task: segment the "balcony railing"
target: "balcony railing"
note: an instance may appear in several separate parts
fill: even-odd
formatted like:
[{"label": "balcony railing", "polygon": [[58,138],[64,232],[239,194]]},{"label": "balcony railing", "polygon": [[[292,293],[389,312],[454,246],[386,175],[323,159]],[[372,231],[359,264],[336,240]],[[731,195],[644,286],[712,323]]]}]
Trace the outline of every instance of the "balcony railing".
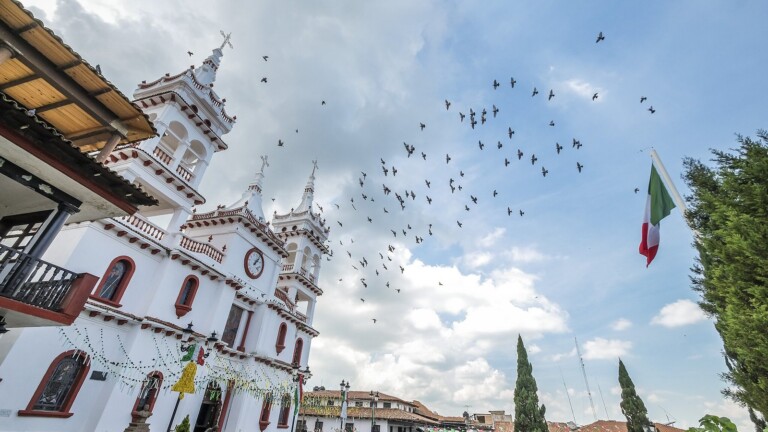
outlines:
[{"label": "balcony railing", "polygon": [[217,262],[221,263],[223,259],[224,253],[211,245],[210,244],[201,242],[190,238],[186,236],[182,236],[179,244],[181,247],[190,251],[203,254],[211,258]]},{"label": "balcony railing", "polygon": [[176,167],[176,170],[177,174],[183,179],[188,182],[190,182],[193,175],[191,171],[190,171],[186,168],[180,165]]},{"label": "balcony railing", "polygon": [[316,279],[314,275],[308,272],[305,268],[301,268],[297,271],[294,270],[294,264],[284,264],[282,267],[282,273],[298,273],[307,278],[310,282],[314,284],[316,283]]},{"label": "balcony railing", "polygon": [[143,217],[137,214],[129,216],[125,216],[117,218],[119,221],[136,229],[140,232],[145,234],[151,238],[161,242],[166,234],[164,230],[150,222]]},{"label": "balcony railing", "polygon": [[157,157],[160,161],[167,165],[170,165],[173,157],[159,147],[155,147],[153,151],[153,155]]},{"label": "balcony railing", "polygon": [[30,305],[53,311],[58,311],[62,308],[62,304],[72,288],[78,274],[0,244],[0,296],[12,299]]}]

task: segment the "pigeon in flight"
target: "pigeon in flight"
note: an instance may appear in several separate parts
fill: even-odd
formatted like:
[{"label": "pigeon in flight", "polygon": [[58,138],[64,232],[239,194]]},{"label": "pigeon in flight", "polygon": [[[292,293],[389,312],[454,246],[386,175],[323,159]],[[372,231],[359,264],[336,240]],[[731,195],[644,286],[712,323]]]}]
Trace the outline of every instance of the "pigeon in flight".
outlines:
[{"label": "pigeon in flight", "polygon": [[190,57],[194,55],[194,53],[190,51],[187,51],[187,53]]},{"label": "pigeon in flight", "polygon": [[282,140],[278,140],[278,145],[279,147],[283,147],[284,146],[284,142]]},{"label": "pigeon in flight", "polygon": [[594,93],[592,97],[592,101],[596,101],[594,100],[598,99],[598,93]]},{"label": "pigeon in flight", "polygon": [[268,55],[267,55],[261,57],[264,59],[262,60],[267,61],[269,57]]},{"label": "pigeon in flight", "polygon": [[492,108],[493,117],[496,118],[497,114],[498,114],[499,110],[494,104]]},{"label": "pigeon in flight", "polygon": [[531,159],[531,163],[533,166],[538,159],[535,155],[536,154],[532,154]]},{"label": "pigeon in flight", "polygon": [[577,169],[580,174],[582,171],[583,165],[581,165],[578,161],[577,164]]},{"label": "pigeon in flight", "polygon": [[647,100],[647,97],[643,96],[641,96],[640,101],[640,103],[642,103]]},{"label": "pigeon in flight", "polygon": [[446,164],[448,164],[449,163],[451,159],[449,155],[450,154],[446,154]]},{"label": "pigeon in flight", "polygon": [[511,88],[514,88],[516,83],[516,81],[513,77],[511,78],[510,79]]},{"label": "pigeon in flight", "polygon": [[515,131],[510,128],[512,127],[509,127],[508,130],[508,135],[511,140],[513,134],[515,134]]},{"label": "pigeon in flight", "polygon": [[556,96],[555,95],[552,89],[551,88],[548,96],[548,101],[552,99],[552,98]]},{"label": "pigeon in flight", "polygon": [[448,110],[451,104],[451,102],[449,102],[446,98],[445,102],[446,110]]},{"label": "pigeon in flight", "polygon": [[597,35],[596,42],[596,43],[600,43],[598,42],[605,40],[605,38],[602,32],[602,31]]},{"label": "pigeon in flight", "polygon": [[267,77],[263,77],[261,80],[262,83],[267,83]]},{"label": "pigeon in flight", "polygon": [[497,80],[494,79],[493,83],[493,87],[495,91],[499,86],[500,85],[497,81]]},{"label": "pigeon in flight", "polygon": [[650,106],[648,109],[648,111],[652,114],[653,114],[657,111],[652,107],[654,106]]},{"label": "pigeon in flight", "polygon": [[536,87],[535,86],[532,93],[532,97],[537,95],[539,93]]},{"label": "pigeon in flight", "polygon": [[553,120],[549,122],[549,126],[553,127],[555,126],[555,122]]},{"label": "pigeon in flight", "polygon": [[563,148],[559,143],[556,143],[556,150],[557,154],[561,154],[560,153]]},{"label": "pigeon in flight", "polygon": [[520,159],[522,158],[524,154],[523,153],[519,148],[517,151],[518,160],[522,160]]},{"label": "pigeon in flight", "polygon": [[548,175],[548,170],[546,170],[543,166],[542,169],[542,173],[543,177],[546,177],[547,173]]},{"label": "pigeon in flight", "polygon": [[423,131],[426,126],[424,123],[420,123],[420,129]]},{"label": "pigeon in flight", "polygon": [[460,121],[463,122],[463,121],[466,116],[466,115],[460,112],[459,113],[460,117]]},{"label": "pigeon in flight", "polygon": [[634,191],[635,195],[636,194],[638,193],[640,189],[639,188],[635,188]]}]

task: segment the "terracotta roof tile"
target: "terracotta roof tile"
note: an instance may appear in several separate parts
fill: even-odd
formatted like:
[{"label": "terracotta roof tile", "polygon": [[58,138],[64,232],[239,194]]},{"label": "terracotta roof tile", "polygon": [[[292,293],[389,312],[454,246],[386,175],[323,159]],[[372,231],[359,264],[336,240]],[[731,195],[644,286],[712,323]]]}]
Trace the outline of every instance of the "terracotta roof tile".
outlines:
[{"label": "terracotta roof tile", "polygon": [[[398,409],[390,408],[376,408],[375,415],[375,419],[405,421],[429,425],[437,425],[437,422],[417,414]],[[325,417],[338,418],[340,414],[340,406],[335,406],[321,407],[301,406],[299,414],[304,415]],[[349,407],[347,413],[348,417],[347,421],[352,422],[356,419],[372,419],[373,410],[369,407]]]}]

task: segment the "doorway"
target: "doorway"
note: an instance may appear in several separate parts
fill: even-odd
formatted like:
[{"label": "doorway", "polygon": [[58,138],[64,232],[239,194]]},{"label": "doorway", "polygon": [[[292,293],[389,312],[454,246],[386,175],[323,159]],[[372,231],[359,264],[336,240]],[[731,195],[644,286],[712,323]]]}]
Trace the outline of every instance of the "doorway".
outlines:
[{"label": "doorway", "polygon": [[206,388],[204,396],[194,428],[193,432],[206,432],[209,428],[212,430],[216,430],[218,418],[221,410],[222,402],[222,394],[221,387],[214,382],[210,382]]}]

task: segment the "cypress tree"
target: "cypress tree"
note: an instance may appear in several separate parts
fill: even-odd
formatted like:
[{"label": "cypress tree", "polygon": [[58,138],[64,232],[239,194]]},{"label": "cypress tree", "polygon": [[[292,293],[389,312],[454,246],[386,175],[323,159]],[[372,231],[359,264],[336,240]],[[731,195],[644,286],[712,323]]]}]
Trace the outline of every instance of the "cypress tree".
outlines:
[{"label": "cypress tree", "polygon": [[647,416],[647,410],[642,400],[637,394],[633,383],[622,361],[619,359],[619,381],[622,391],[621,396],[622,400],[620,404],[622,412],[627,420],[627,428],[628,432],[645,432],[645,428],[651,424]]},{"label": "cypress tree", "polygon": [[537,393],[537,385],[532,373],[532,365],[528,360],[528,356],[521,337],[518,335],[517,350],[518,357],[517,362],[517,377],[514,395],[515,411],[515,430],[523,432],[549,432],[545,418],[545,406],[539,404]]}]

